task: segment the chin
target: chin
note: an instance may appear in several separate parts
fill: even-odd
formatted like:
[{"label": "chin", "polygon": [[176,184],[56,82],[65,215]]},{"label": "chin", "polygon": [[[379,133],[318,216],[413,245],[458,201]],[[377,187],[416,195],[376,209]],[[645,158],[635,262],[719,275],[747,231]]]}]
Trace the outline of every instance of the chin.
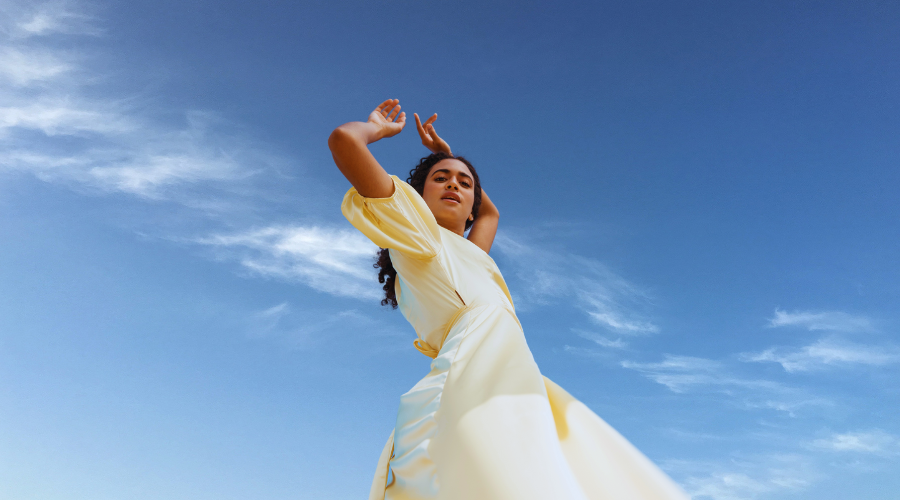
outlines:
[{"label": "chin", "polygon": [[457,224],[461,218],[459,214],[455,211],[447,210],[440,213],[440,218],[446,221],[451,221]]}]

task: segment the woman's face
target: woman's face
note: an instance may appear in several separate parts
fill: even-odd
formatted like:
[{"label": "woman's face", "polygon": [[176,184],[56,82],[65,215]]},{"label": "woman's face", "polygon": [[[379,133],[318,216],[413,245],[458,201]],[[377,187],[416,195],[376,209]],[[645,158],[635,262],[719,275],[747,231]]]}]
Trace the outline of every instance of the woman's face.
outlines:
[{"label": "woman's face", "polygon": [[467,166],[463,163],[454,159],[446,159],[440,161],[431,168],[425,183],[423,191],[423,198],[433,213],[439,225],[458,234],[463,235],[466,222],[470,218],[475,199],[474,180]]}]

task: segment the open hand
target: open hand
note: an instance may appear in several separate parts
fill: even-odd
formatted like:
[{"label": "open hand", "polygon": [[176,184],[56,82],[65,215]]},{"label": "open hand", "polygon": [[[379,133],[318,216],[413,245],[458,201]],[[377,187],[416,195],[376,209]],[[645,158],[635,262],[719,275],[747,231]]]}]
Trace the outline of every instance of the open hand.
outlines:
[{"label": "open hand", "polygon": [[449,144],[438,136],[432,123],[438,118],[436,113],[427,120],[423,126],[418,115],[415,112],[414,115],[418,132],[422,140],[422,144],[427,148],[434,153],[440,152],[444,152],[448,154],[452,154]]},{"label": "open hand", "polygon": [[406,121],[406,113],[400,111],[399,99],[388,99],[376,108],[369,116],[368,123],[375,125],[378,129],[381,137],[391,137],[399,133],[404,128]]}]

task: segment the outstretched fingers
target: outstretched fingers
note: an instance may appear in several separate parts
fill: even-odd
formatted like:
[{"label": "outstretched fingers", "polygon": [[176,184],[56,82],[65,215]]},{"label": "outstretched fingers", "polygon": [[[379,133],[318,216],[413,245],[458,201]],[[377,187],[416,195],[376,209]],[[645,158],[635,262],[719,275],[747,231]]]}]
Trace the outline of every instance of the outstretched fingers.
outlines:
[{"label": "outstretched fingers", "polygon": [[404,128],[406,120],[406,113],[402,111],[398,99],[388,99],[375,108],[369,117],[368,121],[376,126],[380,131],[381,137],[390,137],[397,134]]},{"label": "outstretched fingers", "polygon": [[434,135],[429,135],[429,130],[433,130],[433,126],[431,125],[437,118],[437,114],[435,113],[423,124],[419,118],[418,114],[414,114],[418,132],[422,141],[423,145],[431,149],[434,144]]},{"label": "outstretched fingers", "polygon": [[395,99],[388,99],[375,108],[375,111],[385,116],[387,112],[392,106],[394,103]]},{"label": "outstretched fingers", "polygon": [[428,134],[430,135],[435,142],[439,142],[443,140],[438,136],[434,127],[431,123],[427,123],[426,125]]},{"label": "outstretched fingers", "polygon": [[419,134],[423,144],[427,147],[430,145],[431,141],[430,137],[427,134],[424,129],[421,121],[417,113],[414,113],[414,116],[416,123],[417,130]]},{"label": "outstretched fingers", "polygon": [[391,111],[386,117],[388,121],[394,121],[400,113],[402,107],[398,104],[396,104]]}]

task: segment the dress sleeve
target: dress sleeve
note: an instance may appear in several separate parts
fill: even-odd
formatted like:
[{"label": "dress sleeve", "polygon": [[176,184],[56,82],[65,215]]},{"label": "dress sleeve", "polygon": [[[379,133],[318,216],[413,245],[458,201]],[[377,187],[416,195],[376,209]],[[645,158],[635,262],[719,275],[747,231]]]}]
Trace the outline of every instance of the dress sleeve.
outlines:
[{"label": "dress sleeve", "polygon": [[344,197],[341,208],[342,212],[349,222],[379,247],[394,249],[409,257],[421,260],[429,259],[437,255],[441,248],[441,240],[439,227],[430,209],[415,189],[395,176],[391,175],[394,185],[394,192],[389,198],[367,198],[360,195],[355,188],[350,188]]}]

